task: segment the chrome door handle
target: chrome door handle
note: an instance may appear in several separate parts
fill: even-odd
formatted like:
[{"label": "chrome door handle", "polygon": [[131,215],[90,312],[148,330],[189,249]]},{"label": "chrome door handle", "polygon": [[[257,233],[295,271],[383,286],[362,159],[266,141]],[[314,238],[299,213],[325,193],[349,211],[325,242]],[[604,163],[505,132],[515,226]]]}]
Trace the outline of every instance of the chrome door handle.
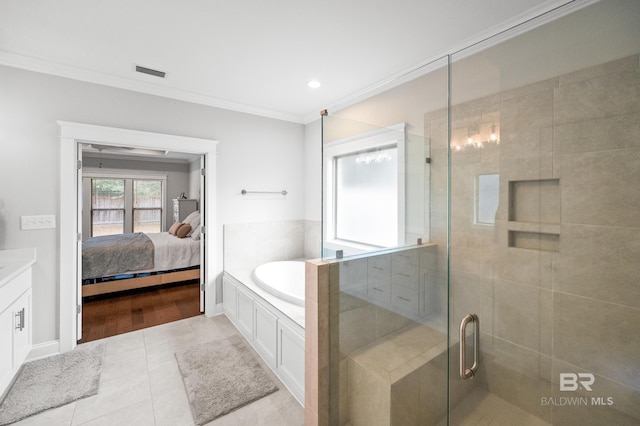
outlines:
[{"label": "chrome door handle", "polygon": [[[463,381],[474,377],[478,368],[479,352],[479,320],[477,315],[473,314],[468,314],[463,319],[460,325],[460,334],[459,338],[460,352],[460,376]],[[466,367],[466,327],[471,321],[474,325],[473,334],[474,332],[474,351],[473,349],[474,359],[473,364],[470,369]]]}]

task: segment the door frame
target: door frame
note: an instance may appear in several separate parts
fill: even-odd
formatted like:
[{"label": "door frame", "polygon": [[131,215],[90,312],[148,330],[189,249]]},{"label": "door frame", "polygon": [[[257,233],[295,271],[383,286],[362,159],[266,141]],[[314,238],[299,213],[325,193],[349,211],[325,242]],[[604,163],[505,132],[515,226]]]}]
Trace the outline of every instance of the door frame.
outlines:
[{"label": "door frame", "polygon": [[78,239],[79,208],[78,203],[78,162],[79,144],[90,142],[119,147],[130,147],[146,149],[156,149],[189,153],[204,156],[208,168],[203,175],[205,186],[203,192],[205,205],[201,223],[205,230],[204,240],[205,256],[204,286],[205,290],[205,315],[212,316],[216,305],[215,282],[217,268],[212,244],[216,241],[216,220],[215,216],[216,186],[215,160],[218,141],[173,135],[63,121],[57,121],[60,128],[60,140],[59,249],[59,338],[60,352],[68,352],[77,346],[77,310],[79,258]]}]

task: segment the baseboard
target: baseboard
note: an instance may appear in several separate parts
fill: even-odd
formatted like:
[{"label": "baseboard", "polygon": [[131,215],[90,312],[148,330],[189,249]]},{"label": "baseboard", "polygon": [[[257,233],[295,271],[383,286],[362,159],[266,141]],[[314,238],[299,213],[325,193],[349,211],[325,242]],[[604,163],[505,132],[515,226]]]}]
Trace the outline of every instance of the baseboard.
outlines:
[{"label": "baseboard", "polygon": [[213,312],[209,313],[207,313],[207,316],[216,316],[224,313],[223,303],[219,303],[214,306]]},{"label": "baseboard", "polygon": [[36,344],[34,344],[27,358],[27,361],[30,361],[60,353],[60,344],[59,340],[54,340],[56,341],[52,341]]}]

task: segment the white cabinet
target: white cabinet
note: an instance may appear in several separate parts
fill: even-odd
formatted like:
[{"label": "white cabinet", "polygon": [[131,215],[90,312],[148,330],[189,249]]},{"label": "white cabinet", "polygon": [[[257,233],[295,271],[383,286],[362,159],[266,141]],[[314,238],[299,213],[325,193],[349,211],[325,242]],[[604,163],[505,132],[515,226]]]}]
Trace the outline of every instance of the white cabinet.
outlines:
[{"label": "white cabinet", "polygon": [[305,346],[304,337],[295,332],[291,327],[282,322],[278,322],[278,345],[277,370],[281,379],[299,401],[304,399],[305,355]]},{"label": "white cabinet", "polygon": [[384,306],[388,305],[390,303],[391,293],[391,259],[390,255],[381,255],[379,256],[372,256],[367,259],[368,266],[367,271],[367,285],[369,297]]},{"label": "white cabinet", "polygon": [[277,341],[277,317],[270,312],[263,306],[260,303],[254,302],[254,345],[256,349],[262,357],[272,369],[276,367]]},{"label": "white cabinet", "polygon": [[17,260],[10,257],[8,261],[5,253],[16,252],[24,252],[24,250],[8,251],[0,252],[0,396],[4,393],[13,380],[32,348],[32,333],[31,320],[32,304],[31,291],[32,277],[31,265],[35,259],[34,251],[32,260]]},{"label": "white cabinet", "polygon": [[[13,358],[15,363],[22,364],[26,359],[31,349],[31,334],[32,328],[30,323],[31,311],[31,287],[30,289],[25,293],[13,304],[11,309],[13,314]],[[29,270],[29,276],[31,271]]]},{"label": "white cabinet", "polygon": [[191,199],[173,199],[173,214],[174,222],[180,222],[186,218],[189,214],[197,210],[197,200]]},{"label": "white cabinet", "polygon": [[392,288],[391,301],[392,309],[404,315],[412,317],[419,314],[419,294],[421,286],[420,267],[420,258],[418,250],[408,250],[392,254],[391,275]]},{"label": "white cabinet", "polygon": [[409,248],[390,253],[374,254],[365,258],[342,262],[340,269],[340,290],[393,312],[412,319],[419,320],[431,314],[436,310],[438,301],[437,294],[437,247],[433,244],[413,248]]},{"label": "white cabinet", "polygon": [[249,341],[253,341],[253,299],[248,293],[237,287],[237,324],[239,329]]},{"label": "white cabinet", "polygon": [[2,386],[0,389],[0,395],[13,378],[13,317],[12,319],[13,313],[11,309],[7,309],[0,313],[0,342],[3,342],[0,345],[0,382]]},{"label": "white cabinet", "polygon": [[278,377],[287,387],[302,405],[304,400],[305,356],[304,329],[297,324],[246,286],[225,272],[223,279],[223,306],[226,315]]},{"label": "white cabinet", "polygon": [[235,321],[237,314],[237,294],[236,287],[227,277],[223,277],[223,305],[224,311],[227,317],[233,321]]}]

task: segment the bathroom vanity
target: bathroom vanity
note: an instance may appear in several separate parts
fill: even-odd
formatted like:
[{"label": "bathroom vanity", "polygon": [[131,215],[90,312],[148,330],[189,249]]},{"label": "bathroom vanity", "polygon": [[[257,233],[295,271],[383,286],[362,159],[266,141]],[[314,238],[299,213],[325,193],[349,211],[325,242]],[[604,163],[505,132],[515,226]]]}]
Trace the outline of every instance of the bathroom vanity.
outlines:
[{"label": "bathroom vanity", "polygon": [[36,259],[36,253],[34,248],[28,249],[0,250],[0,396],[3,395],[17,374],[32,348],[31,310],[32,304],[32,267]]}]

